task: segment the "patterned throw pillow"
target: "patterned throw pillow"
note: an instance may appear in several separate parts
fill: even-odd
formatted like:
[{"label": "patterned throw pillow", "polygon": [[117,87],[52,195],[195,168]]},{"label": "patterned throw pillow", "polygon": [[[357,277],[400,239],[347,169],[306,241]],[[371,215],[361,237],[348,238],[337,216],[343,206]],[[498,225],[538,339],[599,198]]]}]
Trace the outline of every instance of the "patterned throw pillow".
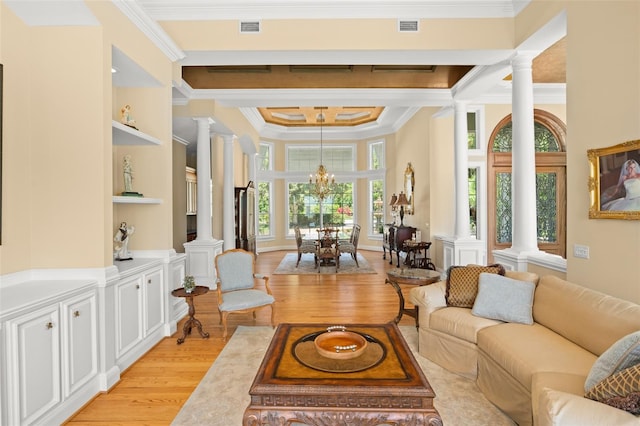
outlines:
[{"label": "patterned throw pillow", "polygon": [[636,415],[640,415],[640,363],[618,372],[606,378],[597,384],[586,393],[585,397],[597,401],[622,409]]},{"label": "patterned throw pillow", "polygon": [[445,298],[448,306],[471,308],[473,307],[478,291],[479,274],[484,273],[492,273],[502,275],[506,274],[503,266],[499,264],[485,266],[476,265],[458,266],[451,266],[448,271]]},{"label": "patterned throw pillow", "polygon": [[636,364],[640,364],[640,330],[627,335],[616,341],[613,345],[600,355],[592,367],[587,377],[585,384],[585,392],[587,392],[595,385],[611,375]]}]

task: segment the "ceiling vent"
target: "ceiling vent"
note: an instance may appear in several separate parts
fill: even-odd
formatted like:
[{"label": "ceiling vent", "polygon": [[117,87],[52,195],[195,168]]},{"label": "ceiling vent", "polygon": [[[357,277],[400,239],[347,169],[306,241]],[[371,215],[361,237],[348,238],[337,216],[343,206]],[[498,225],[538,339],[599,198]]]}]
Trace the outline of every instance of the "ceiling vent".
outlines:
[{"label": "ceiling vent", "polygon": [[419,30],[419,24],[418,20],[398,20],[398,31],[401,32],[418,32]]},{"label": "ceiling vent", "polygon": [[260,21],[240,21],[240,33],[260,33]]}]

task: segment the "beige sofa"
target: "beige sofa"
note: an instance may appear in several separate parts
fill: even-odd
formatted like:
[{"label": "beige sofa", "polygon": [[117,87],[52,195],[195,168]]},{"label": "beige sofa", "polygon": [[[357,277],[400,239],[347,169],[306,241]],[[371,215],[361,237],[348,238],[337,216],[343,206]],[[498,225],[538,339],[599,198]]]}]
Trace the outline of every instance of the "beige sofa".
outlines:
[{"label": "beige sofa", "polygon": [[639,418],[625,411],[584,398],[584,384],[591,367],[600,355],[621,337],[640,329],[640,306],[632,303],[603,294],[552,276],[544,276],[538,280],[538,276],[532,273],[506,271],[507,277],[536,283],[533,306],[533,325],[503,322],[474,316],[469,308],[447,307],[445,299],[446,281],[411,289],[410,299],[419,309],[419,354],[451,371],[475,380],[486,397],[519,425],[640,424]]}]

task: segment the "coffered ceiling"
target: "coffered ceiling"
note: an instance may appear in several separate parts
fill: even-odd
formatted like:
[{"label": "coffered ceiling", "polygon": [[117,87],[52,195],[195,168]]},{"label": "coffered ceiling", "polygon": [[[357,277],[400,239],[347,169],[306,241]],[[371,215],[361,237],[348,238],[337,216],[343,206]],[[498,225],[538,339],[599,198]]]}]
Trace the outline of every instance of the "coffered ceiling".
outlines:
[{"label": "coffered ceiling", "polygon": [[[239,21],[253,21],[312,19],[397,19],[399,23],[403,20],[441,19],[514,18],[531,0],[327,0],[311,3],[307,0],[110,0],[170,58],[183,66],[183,80],[174,82],[174,105],[181,105],[192,99],[214,99],[223,106],[238,108],[262,136],[281,139],[317,140],[317,107],[325,108],[326,139],[366,138],[394,132],[422,106],[450,108],[453,97],[472,99],[476,102],[510,103],[510,59],[519,48],[539,53],[533,63],[534,96],[536,102],[553,103],[564,102],[566,17],[557,17],[521,45],[511,49],[421,50],[417,51],[375,50],[254,51],[208,50],[205,39],[199,51],[183,50],[162,28],[173,21]],[[29,25],[101,25],[84,2],[75,0],[56,0],[42,1],[4,0],[5,4]],[[196,139],[193,120],[177,118],[173,124],[175,136],[190,143]],[[138,86],[144,74],[134,70]],[[230,129],[214,129],[223,132]]]}]

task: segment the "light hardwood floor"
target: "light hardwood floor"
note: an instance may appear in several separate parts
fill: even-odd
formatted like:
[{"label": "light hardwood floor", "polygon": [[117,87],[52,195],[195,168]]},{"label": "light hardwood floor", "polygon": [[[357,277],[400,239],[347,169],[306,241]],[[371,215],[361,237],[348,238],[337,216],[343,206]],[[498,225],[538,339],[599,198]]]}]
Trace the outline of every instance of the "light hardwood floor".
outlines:
[{"label": "light hardwood floor", "polygon": [[[66,422],[70,426],[91,425],[169,425],[224,347],[215,292],[195,298],[196,318],[202,322],[204,330],[210,333],[210,339],[202,339],[195,329],[182,345],[176,345],[176,338],[180,335],[184,319],[178,323],[178,333],[161,341],[144,356],[121,375],[121,380],[108,392],[99,395]],[[381,252],[360,250],[362,254],[378,274],[336,275],[276,275],[272,274],[286,253],[281,251],[258,254],[256,265],[256,272],[269,275],[271,288],[276,299],[276,322],[349,324],[354,323],[382,323],[391,321],[397,315],[399,300],[393,288],[385,282],[386,270],[395,266],[389,265],[389,258],[383,261]],[[229,336],[233,333],[238,325],[270,325],[270,313],[268,308],[259,311],[255,323],[250,314],[229,315]],[[415,325],[413,318],[404,316],[400,325]]]}]

